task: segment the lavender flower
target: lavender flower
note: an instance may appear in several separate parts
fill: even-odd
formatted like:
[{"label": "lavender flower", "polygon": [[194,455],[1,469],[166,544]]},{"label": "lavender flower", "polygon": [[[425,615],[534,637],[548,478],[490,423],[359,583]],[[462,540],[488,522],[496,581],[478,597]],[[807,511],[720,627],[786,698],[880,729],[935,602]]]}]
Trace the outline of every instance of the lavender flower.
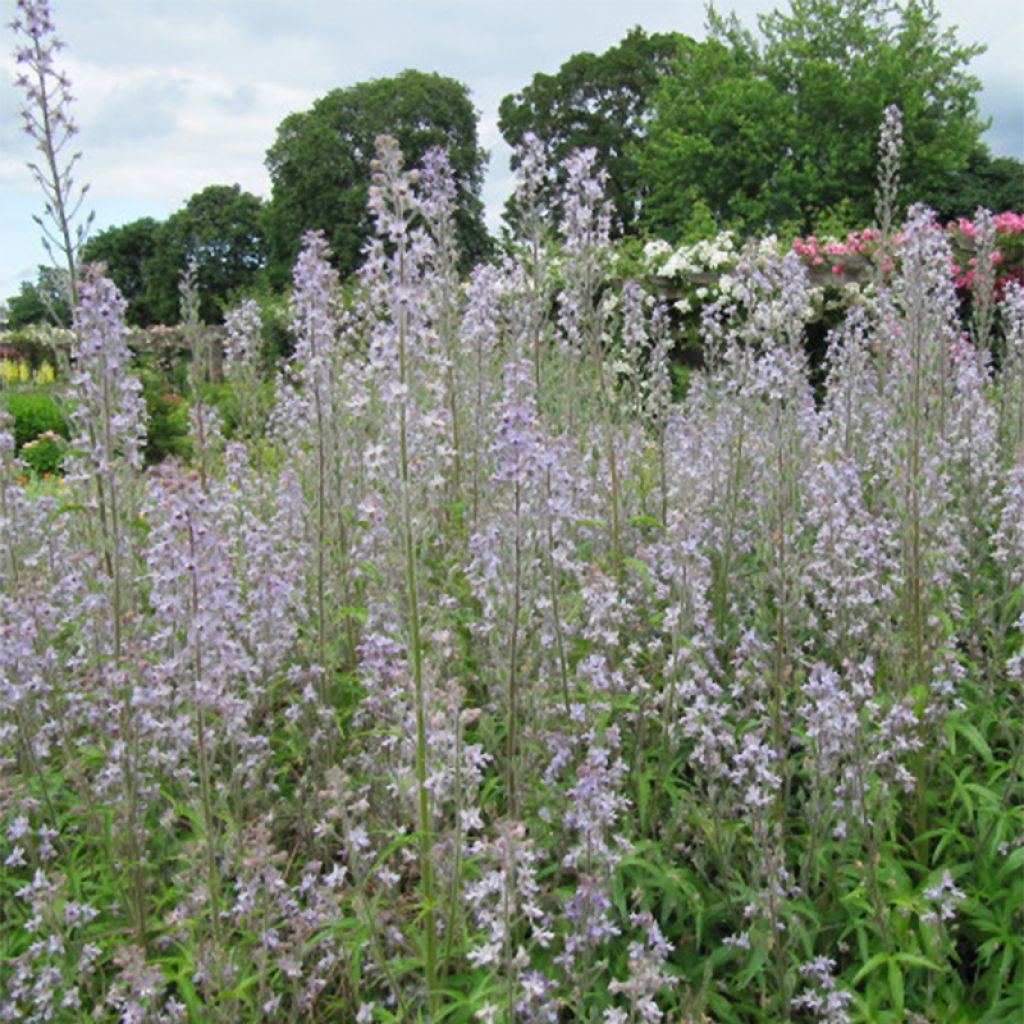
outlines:
[{"label": "lavender flower", "polygon": [[809,981],[810,989],[792,999],[791,1004],[794,1008],[806,1010],[814,1015],[815,1019],[823,1024],[850,1024],[851,1018],[847,1010],[853,998],[849,991],[837,987],[833,973],[836,966],[835,961],[827,957],[821,956],[800,966],[800,974]]}]

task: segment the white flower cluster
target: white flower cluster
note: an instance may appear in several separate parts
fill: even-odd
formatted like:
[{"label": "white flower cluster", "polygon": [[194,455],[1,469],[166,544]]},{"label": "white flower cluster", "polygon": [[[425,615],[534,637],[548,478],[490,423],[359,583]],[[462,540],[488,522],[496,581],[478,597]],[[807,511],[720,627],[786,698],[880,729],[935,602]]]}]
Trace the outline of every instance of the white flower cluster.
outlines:
[{"label": "white flower cluster", "polygon": [[644,248],[644,261],[649,270],[661,277],[672,278],[682,274],[715,271],[734,264],[738,255],[735,238],[731,231],[722,231],[714,239],[702,239],[690,245],[683,245],[673,250],[670,244],[662,240],[650,241]]}]

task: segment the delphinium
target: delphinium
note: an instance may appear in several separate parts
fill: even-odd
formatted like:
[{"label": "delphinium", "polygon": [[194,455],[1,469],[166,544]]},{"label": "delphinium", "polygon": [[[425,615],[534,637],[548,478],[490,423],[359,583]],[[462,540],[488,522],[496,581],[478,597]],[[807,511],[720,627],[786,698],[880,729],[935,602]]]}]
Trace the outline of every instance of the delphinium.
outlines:
[{"label": "delphinium", "polygon": [[526,133],[514,156],[515,174],[514,201],[516,212],[518,246],[516,250],[517,269],[516,282],[522,293],[515,307],[525,322],[525,332],[534,368],[536,392],[545,408],[552,382],[545,379],[544,366],[549,357],[548,352],[552,331],[548,309],[554,290],[552,270],[551,237],[553,233],[543,199],[553,180],[553,169],[548,165],[543,144],[534,133]]},{"label": "delphinium", "polygon": [[623,791],[628,766],[622,759],[620,727],[607,721],[608,700],[599,691],[591,697],[592,708],[579,707],[575,713],[588,724],[565,755],[553,760],[546,773],[546,780],[560,788],[553,807],[561,813],[562,836],[555,849],[564,848],[560,865],[572,880],[572,887],[562,900],[559,936],[561,949],[555,958],[565,999],[580,1019],[588,1018],[590,1000],[599,990],[601,973],[600,952],[605,944],[622,933],[612,901],[611,883],[618,863],[631,848],[623,827],[630,803]]},{"label": "delphinium", "polygon": [[[1002,509],[999,525],[994,536],[994,555],[1011,588],[1019,588],[1024,582],[1024,453],[1022,453],[1008,473],[1002,499]],[[1009,645],[1009,657],[1006,663],[1007,674],[1019,686],[1024,685],[1024,608],[1018,596],[1016,603],[1019,610],[1019,616],[1011,628],[1016,631],[1016,642]],[[1006,610],[1013,612],[1014,602],[1011,596]],[[997,638],[1002,639],[1005,634],[997,633]]]},{"label": "delphinium", "polygon": [[610,246],[611,204],[604,198],[602,173],[595,167],[596,153],[592,150],[574,152],[564,163],[567,179],[563,216],[559,226],[562,249],[562,287],[558,295],[559,321],[563,351],[567,353],[570,372],[567,384],[573,395],[564,421],[572,433],[581,418],[585,424],[589,417],[580,395],[591,391],[589,381],[596,381],[596,397],[599,403],[604,459],[610,485],[608,519],[611,553],[614,560],[620,560],[623,553],[623,507],[616,434],[617,402],[607,363],[608,347],[606,341],[607,309],[602,300],[601,289],[609,272],[612,253]]},{"label": "delphinium", "polygon": [[272,816],[253,822],[238,831],[239,854],[223,914],[232,929],[232,953],[249,984],[242,1000],[225,1001],[227,1018],[272,1022],[285,1019],[329,1019],[336,1009],[351,1010],[361,991],[358,976],[352,978],[353,955],[358,938],[351,931],[352,919],[344,907],[353,868],[342,854],[334,862],[311,858],[296,865],[294,851],[276,843],[271,835]]},{"label": "delphinium", "polygon": [[[66,879],[51,865],[36,866],[29,881],[15,888],[10,905],[12,921],[24,915],[27,940],[22,951],[5,959],[3,970],[3,988],[0,994],[0,1021],[32,1024],[75,1017],[81,1019],[82,1011],[92,1009],[89,1003],[99,962],[104,950],[90,935],[90,926],[100,912],[88,903],[77,901],[68,890]],[[25,842],[21,829],[27,827],[24,818],[17,818],[7,830],[7,836]],[[14,866],[14,856],[8,855],[6,866]]]},{"label": "delphinium", "polygon": [[296,660],[306,597],[305,574],[310,559],[309,542],[304,526],[305,510],[300,480],[293,470],[286,466],[274,476],[261,472],[243,443],[229,441],[224,450],[224,474],[214,489],[214,515],[225,539],[245,611],[239,622],[247,654],[254,664],[260,687],[260,704],[269,706],[272,687]]},{"label": "delphinium", "polygon": [[[551,663],[535,663],[529,639],[538,628],[544,631],[545,577],[549,567],[544,558],[551,525],[542,482],[554,463],[540,426],[535,396],[536,378],[525,351],[505,364],[503,396],[498,406],[490,450],[491,475],[488,484],[492,498],[487,516],[469,540],[468,578],[481,608],[475,631],[482,651],[486,651],[486,707],[500,713],[505,741],[497,761],[504,766],[503,812],[492,839],[475,839],[468,852],[486,856],[488,874],[471,884],[470,891],[481,897],[487,892],[500,894],[499,917],[479,906],[475,921],[490,934],[482,950],[471,954],[480,965],[493,963],[503,980],[505,1015],[513,1015],[525,965],[519,961],[518,946],[528,938],[524,914],[530,921],[535,940],[545,942],[533,873],[537,853],[522,823],[528,812],[524,769],[540,752],[538,726],[559,695],[544,669]],[[552,589],[559,586],[557,575],[548,579]]]},{"label": "delphinium", "polygon": [[[405,1020],[459,1016],[509,1024],[570,1020],[636,1024],[712,1012],[722,1020],[867,1020],[995,1005],[1018,961],[981,874],[1011,877],[1021,744],[1005,711],[1021,684],[1022,292],[1014,286],[962,336],[943,232],[919,209],[896,241],[898,120],[889,112],[879,211],[889,261],[830,339],[823,387],[812,387],[803,329],[814,304],[803,264],[768,241],[727,257],[732,272],[703,318],[706,364],[675,403],[670,368],[676,325],[642,285],[614,280],[608,218],[592,153],[571,156],[560,243],[540,209],[550,176],[532,139],[519,156],[516,231],[505,256],[460,281],[453,229],[455,179],[440,152],[408,173],[393,142],[382,140],[369,201],[376,228],[359,275],[343,290],[322,236],[306,236],[291,292],[295,353],[280,377],[265,437],[254,408],[241,444],[213,438],[204,409],[192,469],[171,462],[152,472],[141,504],[141,399],[128,371],[120,300],[96,271],[81,285],[73,448],[66,481],[42,496],[22,488],[12,438],[0,422],[0,692],[2,865],[5,1019]],[[247,304],[228,318],[227,377],[256,392],[257,311]],[[935,821],[948,796],[953,825]]]},{"label": "delphinium", "polygon": [[623,995],[629,1008],[628,1014],[622,1009],[606,1009],[603,1018],[606,1024],[625,1024],[641,1020],[647,1024],[657,1024],[664,1018],[664,1011],[658,1006],[657,997],[662,991],[674,987],[678,980],[664,969],[673,951],[673,945],[666,940],[656,920],[649,911],[630,914],[630,924],[642,931],[643,939],[630,942],[628,959],[629,973],[627,979],[612,981],[608,986],[610,992]]},{"label": "delphinium", "polygon": [[650,321],[651,348],[648,356],[643,398],[643,413],[649,427],[655,436],[660,494],[660,519],[664,526],[668,517],[668,505],[667,434],[673,396],[670,359],[674,342],[667,307],[662,303],[657,303],[651,312]]},{"label": "delphinium", "polygon": [[362,328],[367,332],[366,398],[375,415],[365,456],[366,490],[358,511],[366,526],[359,539],[363,559],[373,559],[375,574],[365,580],[369,613],[360,647],[359,676],[366,691],[353,724],[370,740],[370,727],[378,736],[353,758],[403,810],[383,825],[385,834],[409,830],[417,842],[418,900],[422,913],[416,941],[426,1004],[434,1013],[440,1000],[436,854],[439,814],[448,802],[438,774],[451,758],[448,708],[446,666],[452,657],[442,616],[449,601],[425,569],[428,555],[432,561],[445,558],[442,505],[453,463],[451,424],[445,394],[444,351],[439,343],[430,286],[435,241],[416,223],[421,209],[415,174],[402,169],[402,156],[393,140],[380,139],[369,203],[378,228],[361,281],[375,300]]},{"label": "delphinium", "polygon": [[189,409],[189,416],[193,458],[197,465],[200,478],[204,489],[218,465],[223,444],[223,435],[219,411],[206,403],[206,389],[213,381],[213,352],[210,340],[199,317],[200,298],[197,277],[197,264],[191,259],[182,274],[179,284],[180,308],[182,331],[189,353],[189,381],[192,399]]},{"label": "delphinium", "polygon": [[[3,718],[0,727],[0,755],[11,783],[0,792],[0,809],[14,814],[24,799],[43,812],[39,820],[49,828],[58,828],[58,815],[49,791],[47,766],[52,751],[61,744],[66,695],[60,685],[61,657],[51,638],[58,632],[76,588],[68,585],[60,570],[72,556],[71,537],[53,496],[28,497],[20,481],[22,467],[17,459],[9,414],[0,412],[0,597],[2,630],[0,648]],[[22,785],[15,784],[16,773]]]},{"label": "delphinium", "polygon": [[99,911],[69,886],[61,868],[76,829],[68,817],[68,797],[57,776],[64,747],[79,716],[62,683],[63,660],[54,642],[76,589],[63,583],[61,572],[72,554],[71,537],[53,496],[29,497],[21,486],[8,415],[4,411],[0,416],[0,728],[0,919],[3,923],[0,1021],[45,1021],[74,1012],[88,1002],[100,949],[94,940]]},{"label": "delphinium", "polygon": [[295,350],[278,383],[277,399],[273,417],[277,436],[300,462],[304,481],[309,490],[311,554],[313,558],[312,583],[314,607],[313,642],[309,657],[317,669],[319,703],[329,705],[326,675],[328,656],[328,614],[338,598],[330,593],[329,569],[336,531],[329,530],[331,507],[332,466],[336,467],[335,447],[339,424],[335,417],[338,405],[336,364],[339,331],[335,311],[339,284],[337,274],[329,262],[329,248],[321,233],[307,233],[293,272],[291,307]]},{"label": "delphinium", "polygon": [[875,275],[878,282],[885,282],[895,263],[896,227],[899,222],[898,204],[903,142],[903,113],[897,105],[890,105],[885,108],[879,139],[879,178],[875,198],[875,217],[879,234],[875,257]]},{"label": "delphinium", "polygon": [[[650,517],[663,522],[667,514],[667,500],[665,486],[666,416],[673,397],[669,353],[673,341],[667,307],[635,281],[626,278],[621,284],[621,299],[615,290],[609,290],[603,301],[609,320],[605,331],[610,381],[615,391],[620,413],[617,425],[622,464],[620,472],[626,484],[623,489],[624,513],[627,519],[635,507],[641,517]],[[655,489],[660,490],[660,503],[651,507],[650,500]]]},{"label": "delphinium", "polygon": [[1024,444],[1024,287],[1016,283],[1010,283],[1007,287],[1000,309],[1000,321],[1004,338],[1004,354],[998,386],[999,431],[1001,454],[1004,462],[1016,458]]},{"label": "delphinium", "polygon": [[952,378],[951,412],[948,418],[946,463],[950,479],[950,514],[955,524],[957,539],[962,554],[955,581],[961,616],[959,638],[974,666],[991,679],[993,667],[988,665],[988,639],[994,627],[998,598],[992,586],[991,559],[991,536],[994,530],[1003,475],[998,443],[998,411],[991,399],[994,385],[992,363],[988,351],[964,337],[950,352],[948,373]]},{"label": "delphinium", "polygon": [[239,794],[262,779],[261,766],[267,752],[266,738],[251,733],[252,703],[248,685],[256,669],[243,644],[241,630],[243,607],[227,544],[210,507],[211,501],[198,474],[168,465],[150,480],[147,517],[150,527],[146,556],[153,634],[150,644],[151,665],[148,682],[163,694],[168,750],[164,755],[182,791],[182,798],[194,806],[197,824],[195,845],[204,869],[199,884],[208,926],[202,941],[197,934],[197,955],[214,991],[230,980],[230,970],[224,960],[222,859],[223,831],[231,825]]},{"label": "delphinium", "polygon": [[479,937],[466,956],[474,967],[488,969],[496,977],[491,993],[480,1012],[481,1017],[501,1020],[514,1018],[520,1000],[530,998],[525,992],[531,985],[536,990],[536,975],[531,969],[530,950],[548,948],[553,938],[549,925],[549,913],[541,906],[543,891],[537,877],[539,854],[536,844],[528,838],[522,823],[507,819],[497,825],[491,838],[476,837],[469,842],[467,852],[476,866],[475,876],[465,882],[464,896],[469,908],[469,915]]},{"label": "delphinium", "polygon": [[837,985],[834,973],[837,965],[835,961],[825,956],[820,956],[800,966],[799,972],[804,979],[804,991],[792,1000],[793,1008],[811,1013],[822,1024],[850,1024],[851,1018],[847,1010],[852,998],[850,993]]},{"label": "delphinium", "polygon": [[887,487],[880,496],[898,520],[901,537],[900,601],[902,622],[900,662],[893,666],[897,687],[905,693],[912,690],[925,707],[927,694],[941,695],[949,684],[944,653],[951,638],[943,635],[936,611],[959,613],[951,583],[962,561],[962,545],[951,517],[951,424],[955,399],[954,380],[947,367],[959,338],[954,290],[943,269],[950,256],[943,235],[927,209],[915,207],[907,224],[901,268],[892,285],[893,310],[879,328],[888,353],[882,390],[889,425],[882,442]]},{"label": "delphinium", "polygon": [[130,881],[127,896],[130,919],[138,941],[145,935],[146,913],[141,812],[145,800],[136,697],[138,662],[133,647],[138,640],[138,598],[134,586],[139,554],[138,533],[132,526],[140,522],[141,458],[145,411],[139,382],[131,372],[124,319],[125,302],[115,287],[96,267],[88,267],[79,286],[75,314],[76,346],[70,383],[72,448],[65,461],[67,493],[86,508],[80,592],[74,595],[75,607],[67,612],[75,621],[77,649],[70,662],[80,696],[92,695],[81,707],[107,750],[107,761],[95,781],[99,800],[112,800],[117,810],[116,834]]},{"label": "delphinium", "polygon": [[450,426],[451,470],[451,501],[461,501],[463,466],[465,455],[461,432],[463,387],[459,379],[462,364],[458,332],[460,296],[456,231],[457,184],[446,151],[435,147],[425,154],[419,180],[420,212],[433,243],[431,286],[429,300],[433,307],[432,315],[440,349],[438,369],[443,374],[448,421]]},{"label": "delphinium", "polygon": [[510,312],[507,297],[512,288],[511,275],[496,266],[483,265],[473,269],[466,286],[466,300],[461,313],[459,337],[466,352],[460,377],[468,408],[464,421],[464,433],[471,435],[472,443],[465,444],[470,462],[466,474],[468,478],[468,529],[475,530],[484,505],[490,466],[486,441],[492,434],[507,337],[511,330],[506,321],[525,305],[516,301]]},{"label": "delphinium", "polygon": [[238,430],[243,437],[259,438],[264,431],[266,411],[261,400],[263,389],[263,360],[261,330],[262,324],[259,306],[254,299],[247,299],[225,314],[224,373],[237,404]]},{"label": "delphinium", "polygon": [[975,255],[971,258],[975,267],[971,290],[971,302],[970,335],[974,346],[983,358],[992,352],[994,345],[994,331],[997,311],[996,300],[996,226],[990,210],[980,209],[975,213],[974,226]]},{"label": "delphinium", "polygon": [[19,39],[14,55],[18,70],[16,85],[24,91],[25,100],[20,112],[23,130],[35,141],[41,159],[28,165],[45,198],[44,215],[34,217],[42,232],[43,244],[55,263],[59,260],[63,275],[62,288],[69,309],[75,304],[74,285],[79,275],[80,254],[92,219],[91,212],[83,223],[76,224],[89,187],[76,184],[75,174],[81,153],[68,151],[79,129],[71,113],[73,99],[69,77],[57,65],[56,56],[64,45],[57,35],[49,0],[17,0],[15,17],[9,26]]},{"label": "delphinium", "polygon": [[642,411],[643,405],[643,375],[646,352],[649,343],[645,309],[647,296],[644,290],[636,281],[626,279],[623,283],[620,305],[621,313],[621,345],[613,367],[622,396],[624,408],[634,415]]}]

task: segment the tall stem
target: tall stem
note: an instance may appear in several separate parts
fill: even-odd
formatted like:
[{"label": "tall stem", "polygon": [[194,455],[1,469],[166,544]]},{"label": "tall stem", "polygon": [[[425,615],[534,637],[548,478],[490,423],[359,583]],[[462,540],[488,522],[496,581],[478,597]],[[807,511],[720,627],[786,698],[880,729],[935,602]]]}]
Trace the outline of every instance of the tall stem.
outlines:
[{"label": "tall stem", "polygon": [[506,793],[509,817],[514,820],[518,814],[516,781],[516,762],[518,754],[518,642],[521,596],[522,535],[521,526],[521,489],[517,479],[514,494],[515,525],[513,596],[512,618],[509,641],[508,713],[506,763]]},{"label": "tall stem", "polygon": [[[425,969],[429,1012],[432,1020],[439,1006],[439,994],[437,990],[437,963],[430,799],[427,784],[427,745],[426,702],[423,675],[421,629],[418,596],[416,551],[412,523],[410,470],[408,448],[408,417],[407,402],[411,393],[407,351],[408,315],[403,303],[398,307],[398,348],[400,376],[405,392],[399,411],[399,433],[402,521],[406,576],[406,588],[415,698],[416,738],[416,769],[418,801],[421,890],[424,920]],[[398,253],[399,288],[405,287],[406,260],[403,246]]]}]

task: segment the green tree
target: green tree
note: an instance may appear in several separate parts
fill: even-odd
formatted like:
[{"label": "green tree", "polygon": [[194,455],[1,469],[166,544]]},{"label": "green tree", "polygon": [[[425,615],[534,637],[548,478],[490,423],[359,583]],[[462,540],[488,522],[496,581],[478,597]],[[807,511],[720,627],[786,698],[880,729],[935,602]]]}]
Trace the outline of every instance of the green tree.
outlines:
[{"label": "green tree", "polygon": [[284,284],[299,249],[303,232],[322,228],[330,242],[339,271],[348,275],[360,265],[363,246],[372,231],[367,202],[377,135],[388,134],[397,139],[408,166],[418,166],[430,147],[445,147],[455,175],[458,194],[456,224],[462,258],[468,263],[483,257],[490,247],[480,198],[486,154],[477,143],[477,117],[464,84],[435,73],[406,70],[393,77],[377,79],[334,90],[317,100],[310,110],[289,115],[278,127],[276,139],[265,159],[272,181],[272,196],[267,217],[272,282]]},{"label": "green tree", "polygon": [[1024,211],[1024,161],[1010,157],[993,157],[985,147],[980,147],[969,157],[966,168],[949,171],[945,185],[932,200],[941,220],[947,220],[960,216],[972,216],[979,207],[984,207],[995,213],[1006,211]]},{"label": "green tree", "polygon": [[756,226],[797,216],[799,198],[793,186],[792,157],[779,147],[780,126],[787,122],[786,100],[759,72],[756,54],[748,47],[732,46],[715,39],[692,48],[662,84],[657,97],[657,114],[637,152],[637,162],[648,182],[649,195],[644,207],[643,224],[673,241],[689,237],[693,222],[706,223],[710,212],[719,228],[729,224]]},{"label": "green tree", "polygon": [[[620,43],[599,55],[587,52],[575,54],[553,74],[537,73],[523,91],[504,97],[499,107],[499,128],[508,145],[516,148],[530,132],[543,143],[550,165],[557,166],[573,149],[594,148],[598,154],[597,165],[608,174],[606,194],[615,207],[619,229],[624,234],[632,231],[646,195],[646,183],[637,165],[634,149],[643,137],[659,80],[669,71],[678,57],[694,45],[691,39],[676,33],[647,35],[641,27],[634,27]],[[557,217],[559,187],[553,187],[546,200]]]},{"label": "green tree", "polygon": [[6,324],[9,329],[14,330],[34,324],[53,324],[66,327],[72,322],[67,297],[68,293],[66,272],[55,267],[39,265],[36,282],[22,281],[18,294],[8,299],[6,303]]},{"label": "green tree", "polygon": [[153,312],[160,322],[171,323],[178,320],[179,295],[178,287],[181,276],[190,262],[195,262],[200,299],[200,317],[207,322],[217,322],[238,293],[256,283],[267,262],[263,204],[259,198],[235,185],[210,185],[192,196],[185,205],[165,222],[158,233],[151,280],[154,286],[152,292]]},{"label": "green tree", "polygon": [[83,261],[89,263],[99,262],[104,264],[110,277],[118,287],[127,302],[126,318],[129,323],[139,326],[146,326],[159,322],[158,307],[160,284],[155,278],[162,239],[163,225],[153,218],[144,217],[120,226],[111,227],[95,235],[87,242],[83,252]]},{"label": "green tree", "polygon": [[913,0],[892,4],[882,0],[791,0],[790,9],[759,17],[760,42],[732,16],[726,19],[709,10],[710,40],[695,59],[678,61],[656,97],[654,118],[639,160],[653,192],[646,224],[668,235],[677,232],[697,200],[706,200],[720,220],[750,230],[784,226],[804,230],[839,210],[863,224],[872,220],[878,132],[886,105],[899,105],[904,117],[903,193],[914,199],[934,200],[946,186],[950,172],[965,168],[984,128],[977,106],[978,80],[964,69],[982,47],[959,44],[952,30],[941,29],[934,0]]}]

